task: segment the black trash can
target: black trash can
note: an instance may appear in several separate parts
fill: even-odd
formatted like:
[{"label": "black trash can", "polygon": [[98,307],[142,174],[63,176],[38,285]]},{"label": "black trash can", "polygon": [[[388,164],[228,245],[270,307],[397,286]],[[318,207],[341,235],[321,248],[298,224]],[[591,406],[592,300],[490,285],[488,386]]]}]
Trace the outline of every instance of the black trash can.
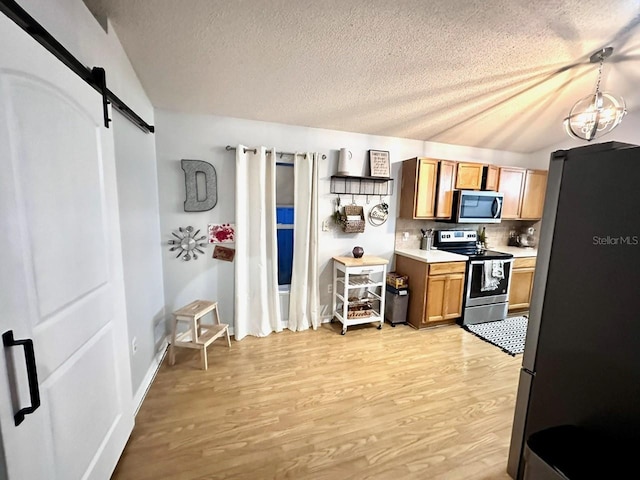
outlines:
[{"label": "black trash can", "polygon": [[407,315],[409,292],[407,288],[403,288],[397,289],[389,285],[386,285],[385,300],[385,320],[387,321],[394,327],[399,323],[407,324]]},{"label": "black trash can", "polygon": [[564,425],[546,429],[530,435],[526,443],[524,453],[524,480],[588,480],[638,478],[638,466],[634,464],[637,453],[637,442],[608,437],[585,428],[568,425]]}]

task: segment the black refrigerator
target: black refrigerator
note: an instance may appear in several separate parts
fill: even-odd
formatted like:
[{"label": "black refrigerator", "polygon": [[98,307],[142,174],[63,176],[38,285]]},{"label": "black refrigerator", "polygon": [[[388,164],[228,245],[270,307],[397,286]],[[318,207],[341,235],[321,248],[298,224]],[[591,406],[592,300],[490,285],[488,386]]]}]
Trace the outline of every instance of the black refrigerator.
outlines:
[{"label": "black refrigerator", "polygon": [[554,152],[551,157],[526,342],[519,382],[507,473],[519,479],[631,478],[617,475],[629,467],[640,476],[640,363],[640,146],[610,142]]}]

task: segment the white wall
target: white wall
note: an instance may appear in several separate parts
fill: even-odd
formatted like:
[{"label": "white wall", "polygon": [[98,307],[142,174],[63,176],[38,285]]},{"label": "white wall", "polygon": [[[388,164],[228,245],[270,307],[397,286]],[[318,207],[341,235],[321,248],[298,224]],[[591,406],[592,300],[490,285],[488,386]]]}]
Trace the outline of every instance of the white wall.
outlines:
[{"label": "white wall", "polygon": [[[122,116],[116,113],[113,121],[120,217],[127,316],[130,348],[134,337],[137,344],[137,353],[131,351],[132,383],[135,393],[137,388],[146,388],[147,384],[144,380],[157,353],[166,347],[163,277],[159,239],[161,234],[160,230],[155,147],[155,137],[145,133]],[[135,394],[140,398],[141,392]]]},{"label": "white wall", "polygon": [[[127,304],[129,338],[136,336],[138,343],[138,352],[130,358],[132,373],[132,386],[134,392],[144,391],[143,379],[149,378],[149,371],[153,369],[159,332],[155,329],[159,319],[163,317],[162,308],[164,304],[160,250],[158,245],[159,225],[155,155],[155,139],[153,135],[143,133],[114,111],[113,121],[122,241],[124,260],[125,291]],[[151,125],[154,121],[154,111],[117,37],[112,29],[106,34],[81,0],[20,0],[20,5],[39,22],[68,50],[88,67],[100,66],[106,69],[108,87]]]},{"label": "white wall", "polygon": [[[205,230],[208,223],[235,222],[235,152],[225,151],[225,145],[269,146],[284,151],[316,151],[328,156],[319,163],[319,216],[321,220],[331,219],[334,195],[329,195],[329,177],[336,172],[338,148],[347,147],[353,152],[356,168],[365,168],[365,158],[368,149],[390,150],[392,162],[422,154],[423,142],[365,135],[213,116],[182,114],[159,110],[156,114],[158,167],[162,237],[165,244],[171,237],[171,231],[188,225]],[[208,247],[206,257],[188,263],[178,259],[164,247],[163,254],[165,281],[165,294],[168,311],[197,298],[218,300],[223,321],[233,324],[234,273],[233,264],[211,259],[212,247]],[[391,258],[394,246],[395,220],[393,214],[387,223],[380,227],[367,226],[364,234],[345,234],[337,230],[330,221],[330,232],[320,232],[319,257],[321,302],[325,307],[331,301],[326,288],[331,281],[330,258],[334,255],[347,255],[357,245],[362,246],[367,254]],[[211,163],[216,169],[218,181],[218,203],[210,212],[184,213],[183,206],[185,195],[184,175],[180,167],[180,159],[199,159]],[[371,198],[368,207],[363,196],[357,200],[367,210],[379,201],[379,197]],[[395,211],[395,196],[390,199],[391,212]],[[343,202],[351,202],[351,197],[343,196]]]},{"label": "white wall", "polygon": [[[189,225],[205,231],[208,223],[234,222],[235,216],[235,153],[225,151],[225,145],[268,146],[284,151],[315,151],[328,156],[319,163],[319,222],[328,221],[331,231],[323,232],[320,225],[319,244],[320,298],[323,316],[329,317],[330,299],[327,288],[331,282],[332,268],[331,257],[337,255],[350,255],[354,245],[362,246],[367,254],[379,256],[393,260],[398,191],[400,184],[400,162],[405,159],[422,155],[460,160],[481,161],[505,165],[528,166],[528,156],[521,154],[387,137],[261,122],[225,117],[187,114],[156,110],[158,168],[162,237],[166,303],[168,312],[198,298],[218,300],[223,320],[233,325],[233,264],[211,259],[212,247],[208,248],[205,258],[185,263],[169,252],[166,243],[171,237],[171,231]],[[390,209],[390,218],[384,226],[374,227],[368,223],[363,234],[345,234],[334,225],[331,219],[336,195],[330,195],[330,176],[337,172],[338,152],[344,146],[353,152],[354,171],[368,175],[367,153],[368,149],[389,150],[392,164],[392,176],[395,180],[394,195],[387,199]],[[207,161],[216,167],[218,182],[218,204],[209,212],[185,213],[182,206],[185,196],[184,175],[180,167],[180,159],[195,159]],[[380,201],[380,197],[370,197],[368,206],[365,197],[356,197],[356,202],[365,207],[365,214]],[[351,203],[351,195],[342,195],[342,204]]]},{"label": "white wall", "polygon": [[531,160],[527,154],[481,148],[477,148],[455,145],[432,142],[424,142],[424,156],[439,159],[461,161],[468,161],[506,166],[529,168],[534,168],[530,166]]},{"label": "white wall", "polygon": [[557,144],[540,150],[529,155],[530,163],[540,168],[547,169],[549,164],[551,152],[561,149],[568,149],[595,143],[602,143],[615,141],[637,145],[640,145],[640,110],[629,113],[625,116],[620,124],[611,132],[590,142],[578,140],[567,136],[567,139]]}]

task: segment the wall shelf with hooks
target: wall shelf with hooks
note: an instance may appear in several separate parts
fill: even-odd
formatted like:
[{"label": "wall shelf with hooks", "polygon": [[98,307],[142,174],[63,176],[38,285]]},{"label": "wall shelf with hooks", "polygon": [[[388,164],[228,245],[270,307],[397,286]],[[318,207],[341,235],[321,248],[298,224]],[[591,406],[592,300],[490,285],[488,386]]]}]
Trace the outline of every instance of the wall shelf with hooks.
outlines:
[{"label": "wall shelf with hooks", "polygon": [[393,179],[381,177],[369,177],[335,175],[331,176],[330,193],[335,194],[368,195],[374,195],[387,196],[393,194]]}]

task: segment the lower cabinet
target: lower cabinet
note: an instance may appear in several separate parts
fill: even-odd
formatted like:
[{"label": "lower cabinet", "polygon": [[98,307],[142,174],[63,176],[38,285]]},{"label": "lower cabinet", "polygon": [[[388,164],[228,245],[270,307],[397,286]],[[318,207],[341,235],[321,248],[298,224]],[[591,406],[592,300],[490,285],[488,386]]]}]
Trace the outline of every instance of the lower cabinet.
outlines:
[{"label": "lower cabinet", "polygon": [[462,316],[462,306],[465,273],[429,275],[427,282],[427,310],[426,323],[436,322],[446,320],[452,320]]},{"label": "lower cabinet", "polygon": [[509,296],[509,311],[525,310],[529,308],[534,280],[536,257],[526,257],[524,258],[515,258],[512,269]]},{"label": "lower cabinet", "polygon": [[409,276],[409,301],[407,322],[416,328],[423,328],[453,322],[462,315],[462,309],[466,262],[452,262],[428,264],[424,262],[396,254],[396,271]]}]

